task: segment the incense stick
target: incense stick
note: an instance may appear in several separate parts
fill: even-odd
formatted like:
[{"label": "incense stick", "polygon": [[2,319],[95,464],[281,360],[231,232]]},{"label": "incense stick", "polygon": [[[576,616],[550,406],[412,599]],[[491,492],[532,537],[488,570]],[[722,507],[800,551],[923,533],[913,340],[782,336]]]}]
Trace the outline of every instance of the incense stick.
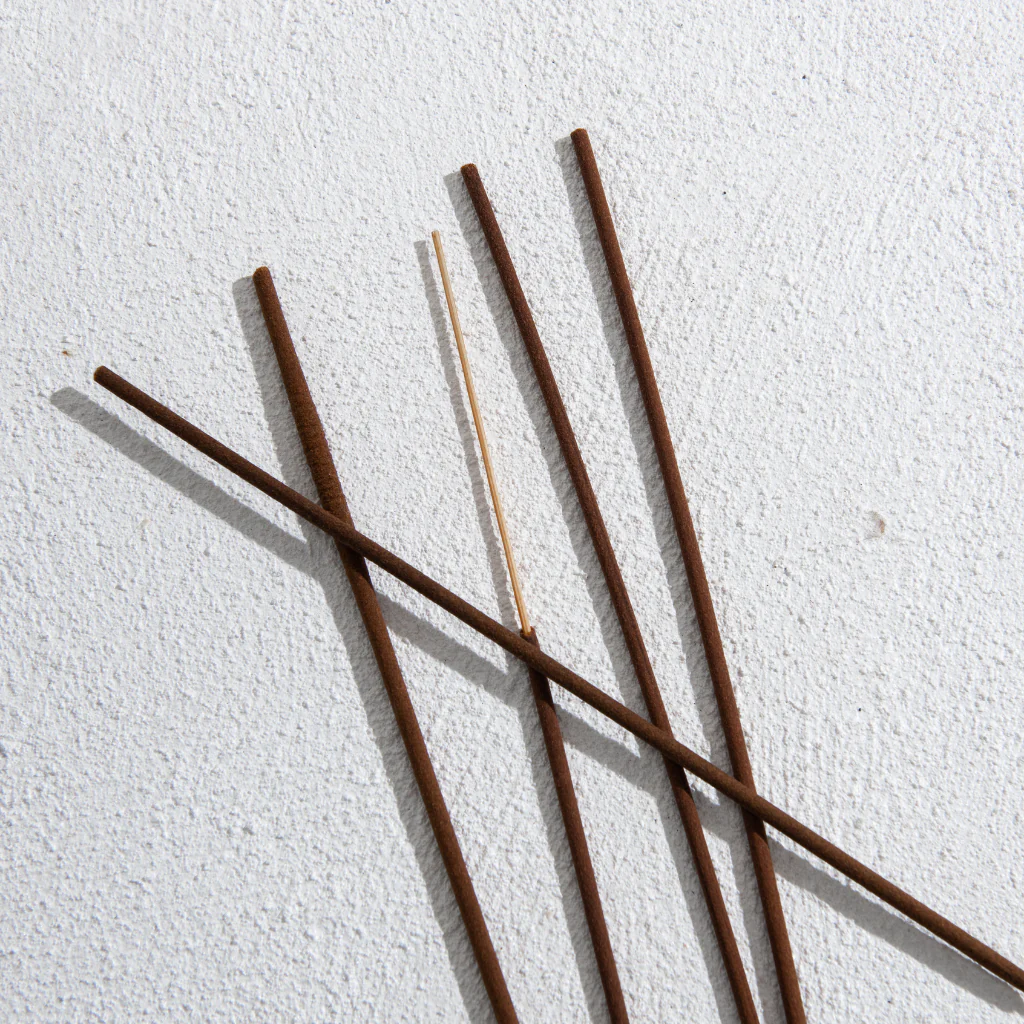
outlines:
[{"label": "incense stick", "polygon": [[669,758],[912,920],[1017,989],[1024,991],[1024,970],[859,861],[750,788],[530,643],[398,556],[249,461],[102,365],[94,373],[95,382],[200,452],[410,587]]},{"label": "incense stick", "polygon": [[[577,129],[571,136],[630,351],[681,551],[733,773],[738,779],[751,788],[755,787],[752,769],[709,588],[664,409],[611,214],[588,135],[584,129]],[[805,1024],[806,1020],[797,973],[770,850],[762,822],[745,813],[744,823],[788,1024]]]},{"label": "incense stick", "polygon": [[[462,168],[462,174],[525,345],[542,394],[598,559],[651,721],[662,730],[671,734],[671,724],[643,637],[588,474],[540,336],[477,168],[469,163]],[[678,767],[666,761],[666,769],[740,1017],[744,1024],[756,1024],[758,1019],[749,984],[705,836],[686,776]]]},{"label": "incense stick", "polygon": [[[573,862],[588,927],[611,1020],[615,1023],[628,1021],[628,1015],[606,923],[561,731],[548,680],[530,666],[528,672],[554,785]],[[432,237],[486,474],[517,607],[523,636],[539,646],[535,630],[531,627],[516,568],[469,361],[440,235],[434,230]]]},{"label": "incense stick", "polygon": [[[335,541],[398,725],[467,933],[496,1019],[511,1024],[518,1019],[450,818],[385,621],[363,557]],[[252,277],[308,464],[323,506],[347,526],[353,524],[330,449],[289,332],[269,269],[261,266]]]}]

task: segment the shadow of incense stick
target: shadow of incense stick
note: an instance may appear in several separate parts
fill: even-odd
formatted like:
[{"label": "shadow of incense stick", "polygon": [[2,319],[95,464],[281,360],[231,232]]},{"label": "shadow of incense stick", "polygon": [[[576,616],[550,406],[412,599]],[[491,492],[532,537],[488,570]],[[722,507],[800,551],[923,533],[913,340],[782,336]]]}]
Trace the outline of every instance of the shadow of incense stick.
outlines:
[{"label": "shadow of incense stick", "polygon": [[[397,728],[380,692],[375,662],[361,627],[330,538],[308,524],[302,524],[305,541],[284,530],[209,481],[85,395],[70,387],[51,394],[50,403],[71,420],[242,535],[321,585],[348,656],[368,725],[381,754],[381,764],[414,856],[469,1020],[476,1024],[494,1021],[449,885],[407,763]],[[298,471],[305,468],[300,450],[294,458],[285,445],[277,452],[291,479],[303,488],[312,487],[308,477],[303,481]],[[498,688],[479,671],[472,678],[494,692]],[[491,677],[499,674],[493,665],[477,659],[489,668]],[[288,411],[281,423],[291,423]]]}]

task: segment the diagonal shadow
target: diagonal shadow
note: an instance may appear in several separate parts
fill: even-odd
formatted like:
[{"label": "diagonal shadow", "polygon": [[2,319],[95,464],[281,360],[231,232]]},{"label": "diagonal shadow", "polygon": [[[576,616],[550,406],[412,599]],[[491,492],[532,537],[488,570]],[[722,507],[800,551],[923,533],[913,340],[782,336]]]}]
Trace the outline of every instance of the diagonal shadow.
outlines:
[{"label": "diagonal shadow", "polygon": [[[400,816],[421,871],[469,1019],[477,1024],[494,1020],[412,773],[383,688],[374,685],[380,677],[330,537],[302,523],[305,540],[296,538],[222,490],[77,390],[67,387],[50,396],[51,405],[165,483],[288,564],[322,584],[352,667],[371,731],[381,751],[385,773],[393,791]],[[301,466],[307,477],[294,470],[283,475],[291,487],[310,495],[314,490],[296,433],[290,466]],[[285,407],[286,417],[267,414],[287,440],[286,428],[292,421],[282,383],[279,396]],[[265,346],[274,360],[254,292],[252,296]],[[290,464],[275,439],[275,448],[283,466]],[[486,663],[463,647],[464,653]],[[249,327],[255,335],[257,330],[250,319]],[[251,278],[242,279],[252,290]],[[469,677],[479,679],[479,671]]]},{"label": "diagonal shadow", "polygon": [[[578,563],[583,571],[588,591],[621,693],[635,698],[623,700],[646,718],[646,713],[621,631],[590,537],[538,384],[488,248],[460,174],[454,173],[444,178],[459,225],[472,257],[490,312],[509,357],[522,398],[541,443],[552,482]],[[644,788],[653,794],[700,949],[707,968],[720,1019],[738,1021],[738,1015],[682,825],[661,756],[651,748],[641,744],[639,758],[646,781]]]},{"label": "diagonal shadow", "polygon": [[[710,759],[719,764],[730,764],[675,529],[612,286],[570,136],[557,141],[555,147],[591,286],[600,314],[605,341],[611,354],[630,434],[637,455],[660,554],[664,564],[685,659],[694,689],[701,725],[711,751]],[[999,1008],[1024,1014],[1024,1001],[1008,985],[885,905],[818,868],[803,857],[772,841],[776,874],[818,896],[833,909],[973,994]],[[706,808],[716,807],[713,826],[709,820],[705,824],[728,843],[740,896],[741,910],[751,947],[762,1006],[774,1019],[785,1020],[771,952],[741,814],[734,804],[714,804],[695,790],[703,822]]]},{"label": "diagonal shadow", "polygon": [[[493,1020],[492,1012],[424,806],[368,640],[331,537],[302,520],[301,528],[310,552],[310,574],[320,584],[348,656],[371,731],[380,750],[384,771],[393,793],[400,818],[420,869],[434,916],[439,925],[447,953],[468,1017],[476,1024]],[[233,295],[284,482],[309,496],[316,493],[251,277],[244,277],[233,283]]]},{"label": "diagonal shadow", "polygon": [[[837,878],[801,852],[790,850],[772,839],[776,872],[790,883],[814,895],[838,913],[979,998],[1004,1011],[1024,1015],[1024,1001],[1015,991],[979,966],[844,879]],[[51,404],[91,433],[241,533],[310,576],[314,568],[306,546],[153,443],[77,390],[68,387],[50,395]],[[453,667],[500,699],[507,690],[495,686],[495,666],[450,636],[382,594],[381,603],[391,628],[438,660]],[[628,746],[613,739],[560,706],[559,717],[566,743],[624,778],[640,791],[655,792],[659,779]],[[731,806],[715,802],[695,788],[694,795],[707,831],[725,840],[735,833]],[[487,1011],[472,1020],[489,1020]],[[387,726],[389,709],[381,709]],[[410,776],[405,790],[415,788]],[[409,800],[418,806],[415,792]],[[350,609],[354,626],[355,609]]]},{"label": "diagonal shadow", "polygon": [[[778,877],[811,894],[839,915],[940,975],[972,995],[1003,1011],[1024,1016],[1024,999],[1011,987],[901,914],[809,857],[803,852],[792,849],[776,840],[769,829],[773,860]],[[733,832],[732,816],[725,813],[729,808],[701,793],[694,793],[707,831],[724,838]]]},{"label": "diagonal shadow", "polygon": [[[386,596],[380,595],[380,602],[390,629],[436,660],[451,667],[465,678],[514,709],[519,706],[508,699],[508,685],[496,685],[506,678],[495,671],[494,665],[449,635]],[[559,721],[566,744],[628,781],[635,789],[654,795],[655,788],[650,777],[645,775],[642,758],[625,743],[611,738],[560,704],[558,708]],[[554,830],[558,838],[552,844],[557,847],[564,839],[559,812]],[[539,757],[546,763],[541,740],[538,744]],[[551,782],[544,771],[545,787]],[[576,893],[575,880],[570,887]],[[552,793],[557,813],[557,799]],[[520,679],[515,685],[523,685]]]},{"label": "diagonal shadow", "polygon": [[[502,699],[513,705],[518,715],[549,848],[553,861],[575,960],[591,1019],[605,1019],[607,1015],[602,987],[569,848],[532,695],[525,668],[513,663],[508,672],[516,681],[513,701],[503,694]],[[501,620],[507,624],[515,622],[515,612],[510,595],[508,579],[477,451],[474,430],[463,399],[464,394],[441,301],[426,241],[415,243],[416,251],[443,369],[470,477],[479,526],[486,545],[490,570],[499,604]]]},{"label": "diagonal shadow", "polygon": [[81,392],[69,387],[59,390],[50,396],[50,403],[89,432],[115,449],[168,485],[294,568],[307,574],[312,572],[308,548],[305,543],[239,501],[168,453]]}]

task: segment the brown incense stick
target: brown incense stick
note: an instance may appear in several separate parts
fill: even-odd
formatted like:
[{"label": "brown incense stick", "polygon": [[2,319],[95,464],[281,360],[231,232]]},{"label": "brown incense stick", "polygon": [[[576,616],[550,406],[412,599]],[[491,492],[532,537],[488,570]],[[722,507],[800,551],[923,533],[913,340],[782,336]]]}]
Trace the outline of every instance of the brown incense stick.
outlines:
[{"label": "brown incense stick", "polygon": [[[628,1021],[628,1015],[610,940],[560,727],[548,680],[531,667],[528,672],[552,776],[610,1017],[615,1023]],[[533,643],[538,644],[535,630],[531,626],[517,571],[475,387],[440,235],[434,230],[432,237],[470,404],[520,621],[522,635]]]},{"label": "brown incense stick", "polygon": [[410,587],[654,748],[912,920],[1017,989],[1024,991],[1024,970],[859,861],[661,729],[623,705],[513,631],[505,627],[392,552],[358,532],[349,522],[337,517],[238,454],[102,365],[93,374],[97,383],[206,456]]},{"label": "brown incense stick", "polygon": [[[744,784],[754,789],[753,774],[708,583],[661,398],[611,214],[587,131],[578,128],[571,136],[628,343],[684,563],[733,773]],[[806,1016],[768,840],[762,822],[746,813],[744,823],[788,1024],[805,1024]]]},{"label": "brown incense stick", "polygon": [[[612,603],[652,722],[662,730],[671,734],[671,724],[654,671],[588,474],[556,382],[528,304],[477,168],[469,163],[462,168],[462,174],[534,370],[611,597]],[[739,1014],[744,1024],[755,1024],[758,1018],[745,971],[690,787],[682,769],[666,760],[666,768]]]},{"label": "brown incense stick", "polygon": [[[337,548],[366,630],[443,860],[495,1016],[499,1022],[514,1022],[518,1020],[416,716],[364,558],[336,539]],[[252,277],[306,458],[323,507],[351,528],[352,521],[324,430],[298,359],[269,269],[261,266]]]}]

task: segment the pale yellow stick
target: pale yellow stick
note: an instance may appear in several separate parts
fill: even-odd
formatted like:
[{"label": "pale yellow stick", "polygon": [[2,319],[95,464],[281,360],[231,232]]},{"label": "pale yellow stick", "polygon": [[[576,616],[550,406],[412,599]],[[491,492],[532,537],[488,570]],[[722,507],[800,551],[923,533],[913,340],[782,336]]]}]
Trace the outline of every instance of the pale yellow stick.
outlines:
[{"label": "pale yellow stick", "polygon": [[486,437],[458,313],[453,294],[445,257],[438,231],[432,231],[432,237],[457,347],[463,371],[472,414],[479,442],[486,475],[510,577],[516,605],[523,633],[528,636],[532,631],[520,585]]}]

